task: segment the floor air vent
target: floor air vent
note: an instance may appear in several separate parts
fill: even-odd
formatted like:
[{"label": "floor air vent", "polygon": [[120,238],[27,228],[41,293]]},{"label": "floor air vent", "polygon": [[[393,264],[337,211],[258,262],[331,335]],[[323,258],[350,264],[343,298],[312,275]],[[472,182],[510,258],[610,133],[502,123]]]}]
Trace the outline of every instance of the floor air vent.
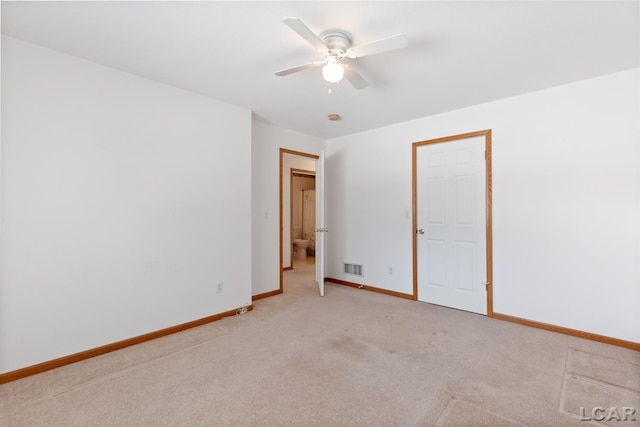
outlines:
[{"label": "floor air vent", "polygon": [[344,263],[344,272],[348,274],[351,274],[361,276],[363,275],[362,270],[363,272],[363,266],[361,265],[354,264]]}]

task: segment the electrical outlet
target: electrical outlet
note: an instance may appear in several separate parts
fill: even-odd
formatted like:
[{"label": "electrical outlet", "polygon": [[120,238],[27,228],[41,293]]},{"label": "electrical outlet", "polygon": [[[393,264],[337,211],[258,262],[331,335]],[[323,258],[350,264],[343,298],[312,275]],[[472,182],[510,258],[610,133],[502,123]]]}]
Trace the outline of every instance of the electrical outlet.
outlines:
[{"label": "electrical outlet", "polygon": [[217,292],[218,294],[222,294],[223,292],[223,283],[221,282],[217,284]]},{"label": "electrical outlet", "polygon": [[389,275],[392,275],[393,273],[393,268],[391,267],[389,267],[388,272]]}]

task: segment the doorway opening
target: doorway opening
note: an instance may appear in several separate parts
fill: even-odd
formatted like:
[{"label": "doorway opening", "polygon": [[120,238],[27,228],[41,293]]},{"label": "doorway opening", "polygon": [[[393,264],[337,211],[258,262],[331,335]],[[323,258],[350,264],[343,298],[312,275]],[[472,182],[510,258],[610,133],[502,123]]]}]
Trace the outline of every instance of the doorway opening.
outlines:
[{"label": "doorway opening", "polygon": [[316,226],[315,217],[316,210],[315,181],[315,171],[293,168],[291,168],[290,177],[290,229],[291,259],[290,265],[293,269],[309,265],[315,265],[315,230]]},{"label": "doorway opening", "polygon": [[[295,269],[296,276],[304,275],[312,283],[315,276],[315,203],[315,185],[316,163],[320,156],[312,154],[280,148],[280,188],[279,192],[280,198],[279,208],[280,212],[280,231],[279,235],[280,259],[279,272],[280,293],[284,291],[284,273]],[[303,216],[306,213],[306,222]]]}]

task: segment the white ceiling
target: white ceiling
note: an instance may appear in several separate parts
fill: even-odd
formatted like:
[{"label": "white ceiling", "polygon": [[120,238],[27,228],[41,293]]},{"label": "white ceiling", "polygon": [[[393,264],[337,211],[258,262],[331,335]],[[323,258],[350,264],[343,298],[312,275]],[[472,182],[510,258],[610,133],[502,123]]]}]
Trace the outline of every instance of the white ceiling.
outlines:
[{"label": "white ceiling", "polygon": [[[301,2],[246,1],[174,2],[12,2],[2,1],[2,33],[252,110],[258,119],[317,137],[331,138],[602,75],[639,66],[639,1],[552,1],[437,2],[433,1]],[[320,67],[284,77],[276,77],[273,72],[321,58],[308,43],[281,22],[284,17],[298,17],[318,34],[333,27],[351,32],[355,46],[401,32],[410,40],[406,49],[348,61],[368,80],[370,87],[356,91],[346,80],[334,86],[322,80]],[[327,114],[338,113],[344,120],[329,123]]]}]

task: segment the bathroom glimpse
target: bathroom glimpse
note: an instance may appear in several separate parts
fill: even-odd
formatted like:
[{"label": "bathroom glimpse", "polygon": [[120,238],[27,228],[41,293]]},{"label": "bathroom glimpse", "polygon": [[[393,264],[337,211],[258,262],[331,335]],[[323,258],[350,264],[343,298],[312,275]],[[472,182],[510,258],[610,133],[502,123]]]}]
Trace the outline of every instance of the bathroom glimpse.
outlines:
[{"label": "bathroom glimpse", "polygon": [[292,222],[292,241],[294,250],[293,255],[294,259],[302,260],[315,255],[315,176],[307,174],[294,174],[292,181],[292,210],[291,214]]}]

